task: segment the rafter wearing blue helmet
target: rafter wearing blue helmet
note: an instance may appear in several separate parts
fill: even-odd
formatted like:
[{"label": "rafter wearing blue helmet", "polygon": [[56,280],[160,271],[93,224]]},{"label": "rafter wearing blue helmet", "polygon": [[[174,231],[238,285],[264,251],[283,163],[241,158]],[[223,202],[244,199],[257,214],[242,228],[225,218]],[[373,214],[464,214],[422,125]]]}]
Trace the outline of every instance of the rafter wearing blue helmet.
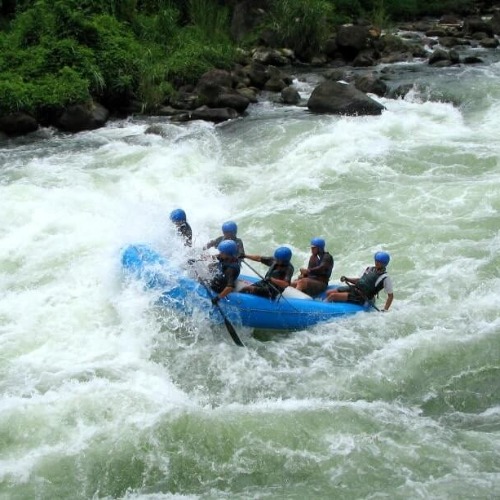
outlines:
[{"label": "rafter wearing blue helmet", "polygon": [[170,216],[170,220],[175,224],[178,235],[183,239],[185,246],[192,247],[192,230],[190,226],[187,221],[186,213],[182,208],[178,208],[171,211]]},{"label": "rafter wearing blue helmet", "polygon": [[307,268],[301,268],[299,276],[296,280],[291,283],[291,286],[313,297],[318,295],[326,290],[334,265],[334,259],[325,249],[326,243],[324,239],[319,237],[313,237],[310,242],[311,254]]},{"label": "rafter wearing blue helmet", "polygon": [[221,299],[225,297],[235,289],[237,279],[240,273],[240,262],[238,258],[238,248],[236,242],[232,240],[222,240],[217,247],[219,253],[217,257],[218,262],[210,266],[210,270],[213,276],[210,282],[210,288],[218,294],[212,298],[212,303],[215,304]]},{"label": "rafter wearing blue helmet", "polygon": [[370,304],[376,308],[375,304],[375,300],[379,292],[383,290],[386,292],[387,296],[383,311],[385,312],[389,310],[394,298],[392,281],[386,270],[390,260],[390,256],[387,252],[379,251],[374,254],[374,266],[367,267],[361,277],[357,278],[351,278],[344,276],[340,277],[341,282],[347,283],[347,286],[342,286],[327,292],[326,300],[332,302],[351,302],[359,304]]},{"label": "rafter wearing blue helmet", "polygon": [[253,284],[242,289],[241,293],[249,293],[273,299],[282,294],[285,288],[289,286],[295,269],[291,263],[292,252],[288,247],[282,246],[276,249],[273,257],[266,257],[258,255],[245,255],[244,258],[259,262],[269,267],[268,271],[263,279]]},{"label": "rafter wearing blue helmet", "polygon": [[222,224],[222,235],[214,239],[209,241],[203,248],[205,250],[211,248],[218,248],[218,245],[224,240],[230,240],[234,241],[237,245],[240,258],[245,252],[243,243],[241,239],[237,237],[238,225],[233,221],[227,221]]}]

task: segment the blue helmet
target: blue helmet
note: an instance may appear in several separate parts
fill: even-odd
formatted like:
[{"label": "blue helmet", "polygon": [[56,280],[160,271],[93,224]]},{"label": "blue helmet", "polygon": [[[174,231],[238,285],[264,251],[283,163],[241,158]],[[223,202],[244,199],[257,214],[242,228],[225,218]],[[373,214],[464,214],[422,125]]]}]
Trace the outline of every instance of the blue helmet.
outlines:
[{"label": "blue helmet", "polygon": [[236,235],[237,233],[237,225],[235,222],[231,221],[226,221],[228,222],[224,222],[222,226],[222,232],[225,233],[230,233]]},{"label": "blue helmet", "polygon": [[292,257],[292,251],[288,248],[283,246],[278,248],[277,248],[274,253],[274,258],[279,261],[283,261],[289,263]]},{"label": "blue helmet", "polygon": [[390,260],[390,256],[387,252],[379,251],[375,253],[374,258],[375,261],[381,263],[385,267],[389,264]]},{"label": "blue helmet", "polygon": [[239,252],[238,247],[235,241],[231,240],[223,240],[218,246],[217,248],[220,253],[223,253],[229,255],[233,257],[237,257]]},{"label": "blue helmet", "polygon": [[182,222],[186,221],[186,215],[185,211],[179,208],[174,210],[170,213],[170,220],[173,222]]},{"label": "blue helmet", "polygon": [[316,247],[320,249],[320,250],[324,250],[326,243],[324,239],[317,237],[316,237],[312,239],[310,244],[312,248],[313,247]]}]

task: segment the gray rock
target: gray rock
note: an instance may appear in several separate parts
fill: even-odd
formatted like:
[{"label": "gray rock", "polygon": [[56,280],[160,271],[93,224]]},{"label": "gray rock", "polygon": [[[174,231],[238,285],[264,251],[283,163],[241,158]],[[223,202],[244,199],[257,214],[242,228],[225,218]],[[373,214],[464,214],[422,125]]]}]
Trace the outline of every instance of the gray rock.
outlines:
[{"label": "gray rock", "polygon": [[307,105],[310,111],[318,113],[326,113],[344,115],[380,115],[385,107],[362,92],[358,90],[352,85],[344,84],[338,82],[326,81],[318,85],[313,91],[308,101]]}]

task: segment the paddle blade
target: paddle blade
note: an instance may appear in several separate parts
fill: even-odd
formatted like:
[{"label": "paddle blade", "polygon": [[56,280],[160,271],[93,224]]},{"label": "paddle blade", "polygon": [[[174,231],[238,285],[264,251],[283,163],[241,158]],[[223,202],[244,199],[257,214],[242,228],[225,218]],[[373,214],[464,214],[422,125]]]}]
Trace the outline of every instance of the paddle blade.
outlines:
[{"label": "paddle blade", "polygon": [[226,317],[224,317],[224,321],[226,328],[228,331],[235,344],[241,347],[244,347],[244,345],[233,326],[230,322]]}]

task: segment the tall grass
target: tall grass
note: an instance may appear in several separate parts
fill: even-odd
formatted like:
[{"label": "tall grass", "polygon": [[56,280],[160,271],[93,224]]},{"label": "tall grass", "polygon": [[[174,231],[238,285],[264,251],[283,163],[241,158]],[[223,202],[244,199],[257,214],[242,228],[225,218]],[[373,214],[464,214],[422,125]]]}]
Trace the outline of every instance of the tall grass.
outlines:
[{"label": "tall grass", "polygon": [[188,0],[188,10],[191,23],[207,41],[218,43],[228,41],[229,25],[229,10],[225,7],[220,7],[216,0]]},{"label": "tall grass", "polygon": [[272,28],[276,33],[281,44],[294,50],[298,56],[306,59],[319,52],[329,33],[329,27],[332,20],[333,12],[333,4],[325,0],[277,0],[272,4],[271,17]]}]

